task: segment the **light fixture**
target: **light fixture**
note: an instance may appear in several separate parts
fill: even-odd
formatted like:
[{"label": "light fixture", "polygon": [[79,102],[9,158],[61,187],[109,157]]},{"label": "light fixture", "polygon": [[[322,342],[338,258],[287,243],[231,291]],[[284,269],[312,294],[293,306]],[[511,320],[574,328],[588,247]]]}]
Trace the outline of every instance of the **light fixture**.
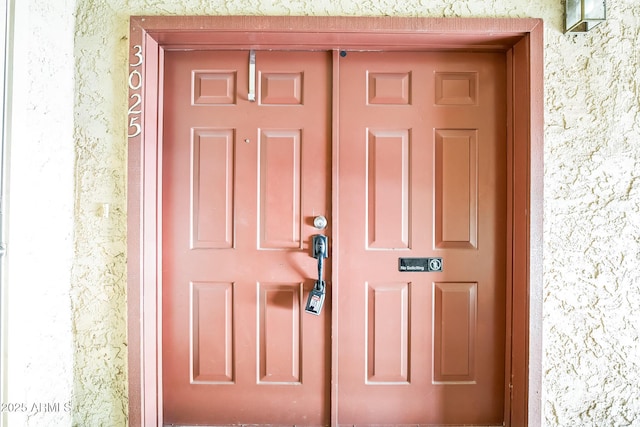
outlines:
[{"label": "light fixture", "polygon": [[565,33],[574,32],[587,32],[602,22],[606,20],[606,9],[605,0],[566,0],[565,7]]}]

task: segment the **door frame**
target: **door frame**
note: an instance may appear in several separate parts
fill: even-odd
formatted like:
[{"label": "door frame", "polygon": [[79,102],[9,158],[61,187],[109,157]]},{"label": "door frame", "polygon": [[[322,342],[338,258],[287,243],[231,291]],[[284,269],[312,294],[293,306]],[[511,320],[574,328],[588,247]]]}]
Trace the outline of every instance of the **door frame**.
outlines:
[{"label": "door frame", "polygon": [[[224,17],[202,16],[180,17],[139,16],[130,18],[128,141],[128,271],[127,275],[128,325],[129,425],[134,426],[162,426],[162,315],[161,310],[162,234],[162,155],[160,134],[162,91],[162,58],[165,49],[203,47],[214,50],[236,49],[333,50],[335,59],[339,49],[384,50],[444,50],[505,52],[507,62],[507,248],[507,306],[505,374],[505,419],[508,425],[539,425],[541,421],[542,300],[543,138],[543,23],[541,19],[348,17],[270,17],[248,16]],[[335,395],[337,374],[333,368],[331,422],[336,425],[337,413]],[[337,137],[333,132],[333,188],[337,186]],[[332,347],[332,364],[337,361],[337,347]],[[335,332],[338,319],[334,310],[332,324]],[[332,297],[334,306],[339,293],[334,290]],[[334,108],[337,98],[337,89],[334,84]],[[333,125],[339,125],[334,112]],[[334,75],[339,71],[334,60]],[[337,209],[335,193],[333,209]]]}]

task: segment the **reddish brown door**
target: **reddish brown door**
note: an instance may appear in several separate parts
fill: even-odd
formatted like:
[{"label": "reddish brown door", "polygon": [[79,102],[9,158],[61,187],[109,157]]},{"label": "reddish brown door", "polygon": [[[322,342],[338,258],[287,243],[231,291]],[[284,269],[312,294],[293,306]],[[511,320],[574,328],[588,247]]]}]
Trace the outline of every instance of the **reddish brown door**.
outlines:
[{"label": "reddish brown door", "polygon": [[[505,171],[506,158],[505,63],[503,54],[405,53],[349,53],[340,60],[340,108],[338,192],[338,219],[335,230],[339,248],[335,286],[338,314],[338,421],[343,424],[503,425],[504,413],[506,200]],[[407,260],[407,269],[401,271],[399,258],[436,258],[435,269],[441,257],[442,272],[421,271],[422,262]]]},{"label": "reddish brown door", "polygon": [[[163,407],[165,423],[329,425],[331,409],[339,424],[433,424],[502,425],[504,417],[506,234],[505,67],[504,54],[412,53],[347,53],[339,59],[339,76],[331,76],[331,56],[325,52],[257,52],[257,102],[247,101],[249,53],[237,51],[165,52],[163,156]],[[327,234],[337,250],[331,252],[327,267],[335,266],[336,313],[331,313],[330,294],[320,318],[303,312],[317,269],[309,247],[312,234]],[[336,217],[330,219],[332,86],[338,86],[337,137]],[[400,271],[399,258],[441,258],[443,272]],[[331,227],[321,232],[312,227],[314,216],[327,215]],[[329,395],[332,369],[336,393]],[[329,366],[332,344],[337,364]]]},{"label": "reddish brown door", "polygon": [[315,215],[330,215],[330,55],[325,52],[257,52],[257,100],[248,101],[249,52],[173,51],[165,53],[163,154],[162,337],[164,422],[182,424],[287,424],[326,425],[329,421],[330,296],[320,317],[303,313],[305,299],[317,274],[316,261],[308,255],[311,236],[320,232],[312,226]]}]

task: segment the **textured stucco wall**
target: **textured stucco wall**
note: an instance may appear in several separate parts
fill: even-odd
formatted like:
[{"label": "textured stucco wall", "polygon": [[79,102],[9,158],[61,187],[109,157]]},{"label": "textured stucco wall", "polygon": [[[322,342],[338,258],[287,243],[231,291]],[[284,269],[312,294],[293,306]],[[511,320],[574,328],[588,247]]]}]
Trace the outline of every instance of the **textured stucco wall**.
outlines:
[{"label": "textured stucco wall", "polygon": [[124,119],[126,100],[127,21],[126,2],[92,1],[78,1],[74,52],[75,56],[76,90],[74,100],[76,167],[75,255],[71,295],[74,330],[74,405],[73,424],[81,426],[110,426],[123,425],[127,416],[126,280],[126,130]]},{"label": "textured stucco wall", "polygon": [[634,0],[609,2],[609,20],[592,35],[566,37],[547,30],[546,67],[545,263],[544,336],[545,340],[544,379],[544,415],[548,425],[571,426],[640,426],[640,231],[640,88],[637,84],[640,80],[640,3]]},{"label": "textured stucco wall", "polygon": [[[44,65],[55,61],[65,77],[60,96],[60,85],[43,85],[25,109],[39,125],[29,142],[44,152],[19,161],[32,167],[41,181],[51,180],[53,171],[62,175],[60,185],[43,187],[39,196],[22,206],[36,216],[49,209],[49,203],[63,204],[57,215],[71,214],[72,220],[59,218],[54,236],[68,242],[73,235],[72,269],[65,254],[56,254],[58,272],[53,277],[61,298],[52,298],[57,314],[50,313],[45,306],[41,318],[71,318],[72,328],[60,326],[60,341],[73,350],[72,367],[25,376],[29,383],[41,374],[48,383],[73,381],[73,426],[125,425],[127,400],[126,331],[126,139],[128,15],[154,14],[269,15],[384,15],[444,17],[539,17],[545,19],[545,168],[543,426],[640,426],[640,276],[639,261],[640,219],[640,114],[640,4],[635,0],[609,1],[609,20],[590,34],[574,36],[562,35],[562,5],[560,0],[412,0],[344,1],[154,0],[76,0],[75,14],[58,20],[75,19],[75,38],[63,38],[51,49],[30,48]],[[24,1],[43,15],[69,13],[69,2]],[[30,70],[27,85],[41,84],[50,74],[46,67]],[[49,344],[45,348],[69,367],[68,354]],[[42,22],[27,22],[28,30],[39,29]],[[60,145],[61,152],[46,145],[53,141]],[[47,280],[36,277],[40,291]],[[69,119],[73,117],[73,134],[68,130]],[[61,51],[67,54],[61,62],[56,56]],[[103,215],[103,205],[109,205],[109,215]],[[43,31],[42,37],[58,37]],[[76,202],[70,213],[68,201]],[[58,99],[55,110],[49,104]],[[32,306],[24,299],[23,308]],[[75,88],[69,86],[75,75]],[[18,277],[9,286],[17,286]]]}]

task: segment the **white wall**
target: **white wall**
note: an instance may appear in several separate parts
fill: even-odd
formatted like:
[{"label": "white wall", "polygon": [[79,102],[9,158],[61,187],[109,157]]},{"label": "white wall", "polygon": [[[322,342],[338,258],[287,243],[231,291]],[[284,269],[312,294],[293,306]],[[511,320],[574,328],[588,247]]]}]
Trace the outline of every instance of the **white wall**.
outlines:
[{"label": "white wall", "polygon": [[[125,425],[127,396],[126,353],[126,140],[128,16],[141,14],[282,15],[366,15],[498,17],[539,17],[545,19],[545,209],[543,410],[544,426],[571,426],[640,425],[640,213],[640,10],[637,0],[609,1],[609,21],[587,35],[562,35],[562,0],[380,0],[376,1],[282,0],[249,1],[243,0],[131,0],[75,1],[46,2],[20,0],[26,17],[19,22],[21,35],[15,98],[16,126],[12,143],[9,304],[9,396],[26,401],[49,398],[64,401],[73,391],[73,421],[63,414],[47,425]],[[110,205],[110,216],[101,217],[101,205]]]},{"label": "white wall", "polygon": [[7,355],[4,359],[5,375],[8,382],[4,389],[2,415],[8,426],[69,425],[71,417],[68,405],[72,398],[73,358],[70,289],[72,264],[74,259],[74,169],[73,98],[74,84],[73,65],[74,2],[63,1],[35,6],[34,2],[16,1],[12,97],[9,104],[11,141],[10,146],[8,234],[7,239],[7,284],[3,309],[5,316],[3,320],[8,330],[5,341]]}]

